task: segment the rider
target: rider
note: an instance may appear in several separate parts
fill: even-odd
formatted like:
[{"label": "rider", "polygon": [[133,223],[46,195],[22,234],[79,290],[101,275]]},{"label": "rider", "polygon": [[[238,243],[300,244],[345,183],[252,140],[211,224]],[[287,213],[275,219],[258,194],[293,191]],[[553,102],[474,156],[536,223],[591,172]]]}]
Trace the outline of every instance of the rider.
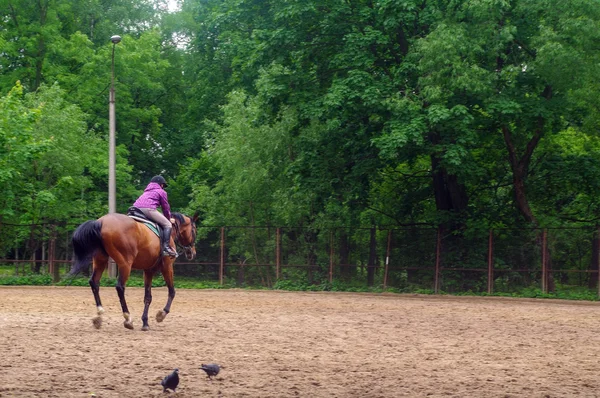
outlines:
[{"label": "rider", "polygon": [[[170,213],[170,206],[167,197],[167,192],[163,189],[167,187],[167,182],[160,174],[152,178],[141,196],[135,201],[133,205],[141,210],[149,219],[154,221],[162,227],[162,234],[161,238],[163,255],[167,256],[176,257],[177,253],[170,245],[170,239],[172,226],[175,222]],[[162,214],[156,209],[161,206]]]}]

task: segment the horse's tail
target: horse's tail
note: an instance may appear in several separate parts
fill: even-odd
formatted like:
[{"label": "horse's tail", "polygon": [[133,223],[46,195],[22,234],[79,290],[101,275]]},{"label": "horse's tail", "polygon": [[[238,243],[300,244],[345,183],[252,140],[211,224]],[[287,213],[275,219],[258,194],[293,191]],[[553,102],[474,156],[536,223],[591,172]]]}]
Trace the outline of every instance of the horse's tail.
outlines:
[{"label": "horse's tail", "polygon": [[70,276],[74,276],[81,272],[84,268],[88,266],[91,261],[94,254],[99,250],[105,250],[103,244],[101,233],[102,223],[97,220],[91,220],[85,222],[78,227],[75,231],[72,238],[73,249],[74,251],[73,265],[69,274]]}]

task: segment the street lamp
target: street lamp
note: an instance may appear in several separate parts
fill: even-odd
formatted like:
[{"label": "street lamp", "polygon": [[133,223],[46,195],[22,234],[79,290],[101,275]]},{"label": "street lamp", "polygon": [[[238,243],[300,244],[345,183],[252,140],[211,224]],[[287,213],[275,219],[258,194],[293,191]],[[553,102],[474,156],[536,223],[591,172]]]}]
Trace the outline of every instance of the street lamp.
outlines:
[{"label": "street lamp", "polygon": [[115,117],[115,99],[114,76],[114,57],[116,44],[121,41],[121,36],[115,35],[110,38],[113,44],[111,62],[111,84],[109,94],[109,185],[109,190],[108,194],[109,198],[109,213],[116,213],[116,169],[115,162],[116,164],[115,145],[116,128]]},{"label": "street lamp", "polygon": [[[111,84],[109,92],[109,179],[108,183],[109,187],[108,195],[109,199],[108,201],[109,213],[116,213],[116,168],[115,139],[116,134],[115,111],[115,99],[114,76],[114,57],[116,44],[121,41],[121,36],[115,35],[110,38],[113,44],[111,62]],[[117,273],[115,262],[111,260],[109,263],[109,277],[115,278]]]}]

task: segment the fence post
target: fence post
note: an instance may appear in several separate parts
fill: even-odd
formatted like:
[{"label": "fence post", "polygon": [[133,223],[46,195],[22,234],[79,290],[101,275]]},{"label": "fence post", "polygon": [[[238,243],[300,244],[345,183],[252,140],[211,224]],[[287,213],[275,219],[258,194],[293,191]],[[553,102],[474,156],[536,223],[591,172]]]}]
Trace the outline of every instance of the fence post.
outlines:
[{"label": "fence post", "polygon": [[219,275],[219,279],[220,285],[223,285],[224,274],[225,258],[225,227],[221,227],[221,243],[220,248],[221,246],[220,260]]},{"label": "fence post", "polygon": [[436,251],[435,267],[434,278],[434,294],[439,294],[439,284],[440,268],[441,258],[442,230],[442,226],[438,226],[437,236]]},{"label": "fence post", "polygon": [[19,261],[18,263],[19,257],[19,248],[17,234],[15,234],[15,244],[14,248],[15,252],[15,260],[17,261],[15,264],[15,276],[18,276],[19,274]]},{"label": "fence post", "polygon": [[276,233],[276,281],[278,281],[280,277],[280,270],[281,262],[280,264],[281,252],[281,246],[280,248],[281,240],[281,228],[277,226]]},{"label": "fence post", "polygon": [[545,295],[548,291],[548,281],[547,258],[547,229],[543,229],[542,240],[542,291]]},{"label": "fence post", "polygon": [[47,256],[47,261],[48,273],[53,276],[53,282],[54,280],[54,269],[55,265],[54,260],[54,252],[53,254],[54,245],[53,240],[52,237],[48,245]]},{"label": "fence post", "polygon": [[334,259],[333,261],[334,253],[334,245],[333,230],[330,230],[330,241],[329,262],[329,275],[328,277],[329,283],[332,283],[333,277],[333,267]]},{"label": "fence post", "polygon": [[392,232],[391,228],[388,232],[387,247],[386,254],[385,267],[384,272],[383,289],[387,289],[387,282],[389,266],[389,262],[391,245],[391,238]]},{"label": "fence post", "polygon": [[[600,254],[596,256],[597,265],[596,263],[598,283],[597,285],[599,298],[600,296]],[[596,233],[596,237],[597,241],[596,250],[600,251],[600,227],[598,227]]]},{"label": "fence post", "polygon": [[59,282],[60,278],[60,267],[56,261],[56,239],[53,233],[53,235],[50,244],[48,256],[49,256],[49,267],[51,270],[53,281],[55,283]]},{"label": "fence post", "polygon": [[488,287],[487,292],[491,295],[493,291],[494,279],[494,275],[493,252],[493,229],[490,229],[489,233],[488,246]]}]

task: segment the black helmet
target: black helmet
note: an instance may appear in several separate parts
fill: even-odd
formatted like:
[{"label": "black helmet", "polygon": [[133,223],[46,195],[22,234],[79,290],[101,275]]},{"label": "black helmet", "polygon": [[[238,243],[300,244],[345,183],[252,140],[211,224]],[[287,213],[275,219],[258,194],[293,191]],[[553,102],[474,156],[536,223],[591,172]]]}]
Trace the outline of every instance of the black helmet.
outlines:
[{"label": "black helmet", "polygon": [[156,175],[158,176],[155,176],[149,181],[152,182],[160,184],[164,184],[165,188],[168,185],[166,181],[161,175]]}]

